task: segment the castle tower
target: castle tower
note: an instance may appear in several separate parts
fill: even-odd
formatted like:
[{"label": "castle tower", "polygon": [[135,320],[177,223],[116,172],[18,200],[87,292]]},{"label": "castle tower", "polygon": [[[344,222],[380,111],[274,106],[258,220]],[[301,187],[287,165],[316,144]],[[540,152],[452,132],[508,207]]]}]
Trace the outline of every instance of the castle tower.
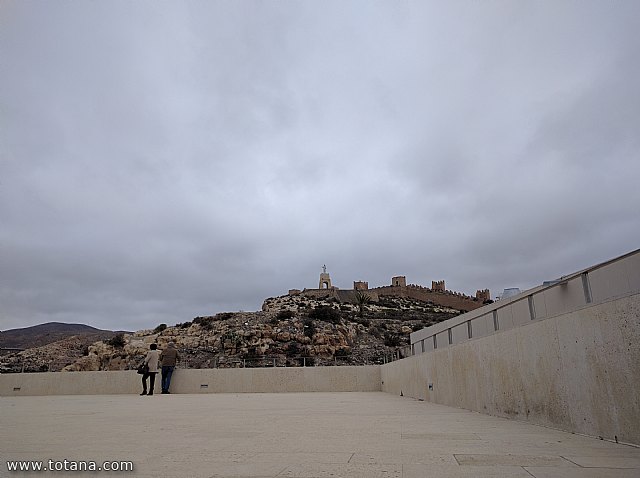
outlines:
[{"label": "castle tower", "polygon": [[354,290],[368,290],[368,282],[362,281],[354,281]]},{"label": "castle tower", "polygon": [[443,280],[439,280],[441,281],[432,281],[432,285],[431,289],[434,291],[438,291],[445,292],[446,290],[445,285],[445,281]]},{"label": "castle tower", "polygon": [[404,276],[394,276],[396,277],[392,277],[392,281],[391,285],[395,287],[406,287],[406,277]]},{"label": "castle tower", "polygon": [[332,289],[331,281],[329,273],[326,272],[326,265],[323,265],[323,271],[320,275],[319,285],[318,289]]}]

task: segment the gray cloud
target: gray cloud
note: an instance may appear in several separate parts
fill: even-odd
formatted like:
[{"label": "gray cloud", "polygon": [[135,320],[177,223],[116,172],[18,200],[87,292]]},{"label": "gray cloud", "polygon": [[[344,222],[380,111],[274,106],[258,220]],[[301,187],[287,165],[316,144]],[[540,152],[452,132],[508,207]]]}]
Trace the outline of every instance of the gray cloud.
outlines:
[{"label": "gray cloud", "polygon": [[409,282],[429,285],[431,280],[446,278],[448,287],[468,293],[488,286],[494,295],[511,285],[524,288],[637,248],[640,224],[635,205],[640,203],[638,150],[640,70],[636,58],[640,42],[639,7],[635,3],[537,2],[532,4],[323,2],[322,7],[311,3],[197,2],[59,2],[55,4],[6,1],[0,14],[0,111],[0,329],[54,320],[85,322],[101,327],[135,329],[222,311],[259,309],[263,298],[284,293],[290,288],[315,287],[322,264],[327,263],[336,286],[350,288],[354,279],[385,286],[393,275],[405,274]]}]

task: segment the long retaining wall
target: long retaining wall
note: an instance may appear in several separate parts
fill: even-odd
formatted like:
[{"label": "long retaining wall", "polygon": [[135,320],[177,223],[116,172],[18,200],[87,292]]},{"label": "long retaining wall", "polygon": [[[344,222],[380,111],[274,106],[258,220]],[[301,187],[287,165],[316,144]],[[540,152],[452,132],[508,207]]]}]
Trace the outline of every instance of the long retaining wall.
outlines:
[{"label": "long retaining wall", "polygon": [[549,286],[536,288],[502,304],[496,303],[412,334],[413,357],[381,366],[382,390],[433,402],[581,433],[640,445],[640,251],[628,255],[567,277]]},{"label": "long retaining wall", "polygon": [[[380,366],[342,366],[340,367],[317,367],[234,369],[176,369],[171,382],[171,393],[238,393],[261,392],[265,393],[286,392],[297,392],[380,391]],[[0,375],[0,396],[42,395],[130,394],[141,392],[141,376],[134,371],[97,371],[95,372],[65,372],[6,374]],[[160,392],[160,373],[156,378],[155,391]]]}]

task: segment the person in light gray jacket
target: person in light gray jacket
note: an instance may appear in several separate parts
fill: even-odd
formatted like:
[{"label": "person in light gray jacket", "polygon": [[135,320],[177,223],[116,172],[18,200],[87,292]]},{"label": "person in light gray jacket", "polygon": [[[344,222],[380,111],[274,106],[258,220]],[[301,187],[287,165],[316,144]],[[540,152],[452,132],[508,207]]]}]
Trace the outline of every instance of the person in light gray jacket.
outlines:
[{"label": "person in light gray jacket", "polygon": [[[148,371],[143,374],[142,379],[143,390],[141,396],[147,395],[149,396],[153,395],[155,383],[155,377],[158,371],[159,353],[156,344],[151,344],[150,349],[145,358],[144,362],[148,367]],[[147,394],[147,377],[150,381],[149,386],[149,391]]]}]

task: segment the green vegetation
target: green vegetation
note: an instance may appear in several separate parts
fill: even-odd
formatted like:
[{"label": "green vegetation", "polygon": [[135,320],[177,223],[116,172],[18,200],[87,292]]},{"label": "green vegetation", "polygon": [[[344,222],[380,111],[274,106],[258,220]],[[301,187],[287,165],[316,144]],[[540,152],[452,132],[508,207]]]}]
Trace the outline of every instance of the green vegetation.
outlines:
[{"label": "green vegetation", "polygon": [[240,336],[233,331],[229,331],[227,332],[221,336],[221,340],[223,344],[228,341],[235,345],[238,345],[241,341],[241,340]]},{"label": "green vegetation", "polygon": [[276,316],[278,320],[290,320],[292,319],[296,316],[294,312],[290,310],[280,310]]},{"label": "green vegetation", "polygon": [[213,321],[214,323],[214,319],[211,317],[203,317],[197,322],[194,318],[194,323],[197,323],[201,326],[202,329],[207,330],[212,330],[214,326]]},{"label": "green vegetation", "polygon": [[303,322],[304,334],[304,335],[310,338],[312,338],[316,331],[315,326],[313,320],[309,319],[307,319]]},{"label": "green vegetation", "polygon": [[367,294],[361,291],[356,291],[355,296],[356,303],[358,307],[359,315],[361,317],[363,317],[366,306],[371,302],[371,297]]},{"label": "green vegetation", "polygon": [[222,312],[224,313],[219,313],[215,315],[214,319],[219,321],[223,321],[228,320],[234,317],[235,317],[236,314],[232,312]]},{"label": "green vegetation", "polygon": [[286,352],[287,357],[295,357],[300,356],[302,351],[300,345],[296,342],[290,342],[287,347]]},{"label": "green vegetation", "polygon": [[401,340],[399,336],[396,334],[387,332],[384,336],[384,345],[390,347],[397,347],[401,344]]},{"label": "green vegetation", "polygon": [[339,311],[331,307],[327,306],[319,306],[311,311],[308,315],[310,319],[332,323],[336,324],[340,322],[342,315]]},{"label": "green vegetation", "polygon": [[123,348],[126,343],[126,342],[124,338],[124,334],[121,333],[116,335],[110,339],[106,342],[107,344],[117,348]]}]

